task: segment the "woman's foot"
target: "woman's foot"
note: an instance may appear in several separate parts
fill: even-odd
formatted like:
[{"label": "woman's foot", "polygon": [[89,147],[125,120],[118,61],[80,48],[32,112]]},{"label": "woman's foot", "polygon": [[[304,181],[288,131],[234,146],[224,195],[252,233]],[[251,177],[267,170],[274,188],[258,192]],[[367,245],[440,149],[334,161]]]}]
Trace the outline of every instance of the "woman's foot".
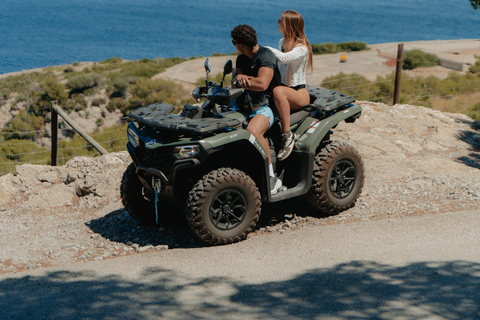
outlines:
[{"label": "woman's foot", "polygon": [[280,150],[278,153],[277,158],[280,162],[281,161],[287,158],[291,153],[293,149],[295,143],[296,135],[290,131],[288,131],[283,134],[282,135],[282,145]]}]

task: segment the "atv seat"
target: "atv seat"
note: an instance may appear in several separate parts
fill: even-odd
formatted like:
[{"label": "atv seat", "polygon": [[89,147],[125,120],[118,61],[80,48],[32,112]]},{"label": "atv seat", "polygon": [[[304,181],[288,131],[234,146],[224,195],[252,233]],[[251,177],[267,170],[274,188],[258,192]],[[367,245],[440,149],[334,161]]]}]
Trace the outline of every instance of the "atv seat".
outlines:
[{"label": "atv seat", "polygon": [[290,124],[291,126],[296,124],[302,121],[310,115],[310,111],[308,110],[307,110],[302,109],[298,110],[293,113],[291,113],[290,118]]}]

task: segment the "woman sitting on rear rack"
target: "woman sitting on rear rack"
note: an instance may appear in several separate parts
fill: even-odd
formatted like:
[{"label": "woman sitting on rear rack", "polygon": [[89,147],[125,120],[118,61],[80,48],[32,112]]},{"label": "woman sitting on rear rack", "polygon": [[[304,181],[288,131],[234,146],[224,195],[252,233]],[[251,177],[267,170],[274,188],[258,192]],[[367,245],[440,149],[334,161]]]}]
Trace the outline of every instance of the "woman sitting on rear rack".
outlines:
[{"label": "woman sitting on rear rack", "polygon": [[281,77],[282,85],[274,88],[273,92],[275,104],[279,114],[282,127],[282,145],[277,157],[280,161],[286,159],[292,151],[295,143],[296,135],[290,131],[290,114],[291,110],[297,110],[310,103],[310,97],[306,87],[306,77],[307,65],[312,69],[312,49],[308,41],[304,31],[304,21],[301,15],[297,12],[293,10],[287,10],[282,13],[282,17],[278,21],[278,32],[282,33],[283,37],[279,43],[280,50],[266,46],[268,48],[273,51],[278,60]]}]

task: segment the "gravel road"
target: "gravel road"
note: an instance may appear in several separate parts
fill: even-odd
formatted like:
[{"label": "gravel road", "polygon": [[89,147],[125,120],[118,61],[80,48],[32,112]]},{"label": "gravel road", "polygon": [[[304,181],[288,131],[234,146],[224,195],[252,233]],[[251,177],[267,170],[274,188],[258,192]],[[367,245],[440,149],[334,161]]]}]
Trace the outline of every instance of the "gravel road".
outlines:
[{"label": "gravel road", "polygon": [[312,225],[282,233],[258,234],[243,242],[227,246],[151,251],[99,261],[76,263],[0,275],[2,319],[245,319],[478,319],[480,314],[480,258],[478,254],[480,221],[477,210],[394,218],[329,225],[318,227]]}]

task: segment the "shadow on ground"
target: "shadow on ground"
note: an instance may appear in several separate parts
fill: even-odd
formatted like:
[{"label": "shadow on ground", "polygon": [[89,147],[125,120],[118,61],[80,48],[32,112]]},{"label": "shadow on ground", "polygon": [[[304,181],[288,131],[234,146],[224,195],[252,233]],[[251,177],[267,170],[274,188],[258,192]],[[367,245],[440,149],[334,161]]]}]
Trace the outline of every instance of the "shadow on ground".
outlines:
[{"label": "shadow on ground", "polygon": [[181,215],[177,215],[168,221],[163,221],[161,225],[143,225],[129,216],[128,212],[124,209],[120,209],[112,212],[102,217],[87,222],[86,225],[94,232],[111,241],[128,245],[137,244],[140,246],[154,245],[152,246],[167,245],[171,248],[179,247],[184,248],[192,248],[205,246],[205,244],[196,238],[190,230],[185,218]]},{"label": "shadow on ground", "polygon": [[478,169],[480,169],[480,121],[474,120],[476,121],[467,122],[465,121],[463,122],[471,126],[471,130],[463,130],[458,133],[457,136],[458,139],[469,144],[471,153],[467,156],[458,157],[458,161],[468,166]]},{"label": "shadow on ground", "polygon": [[[162,222],[159,226],[151,225],[143,225],[131,218],[124,208],[112,212],[100,218],[95,219],[85,223],[92,231],[100,235],[107,240],[127,245],[136,244],[143,246],[151,245],[156,246],[163,245],[167,245],[171,248],[192,248],[208,246],[209,245],[196,238],[188,225],[183,214],[177,214],[170,219]],[[313,217],[320,218],[325,216],[316,211],[308,205],[304,195],[277,203],[263,204],[260,218],[257,224],[256,230],[267,227],[273,227],[282,225],[294,215],[302,217]]]},{"label": "shadow on ground", "polygon": [[245,284],[226,278],[192,278],[171,270],[148,269],[134,281],[114,276],[99,276],[93,272],[53,272],[43,276],[28,276],[0,281],[0,307],[3,319],[312,319],[478,319],[480,314],[480,264],[462,261],[448,262],[422,262],[399,267],[364,261],[354,261],[326,269],[313,270],[286,281]]}]

